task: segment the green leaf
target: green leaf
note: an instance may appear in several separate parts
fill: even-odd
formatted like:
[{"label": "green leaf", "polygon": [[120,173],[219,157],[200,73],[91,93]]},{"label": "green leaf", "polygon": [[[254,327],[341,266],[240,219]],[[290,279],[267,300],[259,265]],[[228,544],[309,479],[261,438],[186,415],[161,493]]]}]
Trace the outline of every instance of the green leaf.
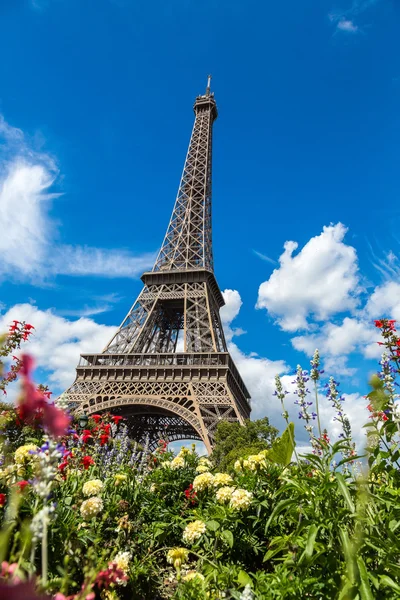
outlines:
[{"label": "green leaf", "polygon": [[265,526],[265,535],[270,525],[270,524],[277,515],[288,506],[289,506],[295,502],[296,501],[291,498],[281,500],[275,507],[270,516]]},{"label": "green leaf", "polygon": [[311,557],[313,553],[315,542],[316,537],[318,532],[318,527],[314,524],[312,524],[309,530],[307,542],[305,550],[305,553],[308,559]]},{"label": "green leaf", "polygon": [[72,496],[68,496],[64,498],[64,503],[66,506],[70,506],[72,502],[73,498]]},{"label": "green leaf", "polygon": [[215,532],[216,531],[220,528],[220,524],[216,521],[215,520],[211,520],[207,522],[206,525],[208,529]]},{"label": "green leaf", "polygon": [[400,586],[392,580],[389,576],[385,575],[381,575],[379,578],[380,583],[387,587],[389,587],[394,590],[398,592],[400,592]]},{"label": "green leaf", "polygon": [[346,563],[347,568],[348,580],[352,586],[356,581],[356,573],[354,559],[353,555],[354,555],[353,547],[350,541],[347,533],[344,529],[340,528],[339,533],[341,539],[343,551]]},{"label": "green leaf", "polygon": [[271,449],[266,453],[266,458],[275,464],[286,466],[291,462],[292,457],[295,445],[294,440],[294,423],[290,423],[286,429],[283,433],[281,437],[275,440],[273,444]]},{"label": "green leaf", "polygon": [[350,511],[353,513],[355,512],[355,507],[350,495],[349,488],[342,474],[336,471],[335,476],[336,477],[339,487],[339,488],[343,496]]},{"label": "green leaf", "polygon": [[362,558],[358,556],[357,560],[357,564],[359,569],[360,579],[361,580],[359,588],[360,593],[361,597],[361,600],[375,600],[371,590],[369,582],[368,573],[364,562]]},{"label": "green leaf", "polygon": [[246,571],[242,570],[240,570],[238,574],[237,581],[238,583],[244,587],[249,584],[252,588],[253,587],[253,583],[251,579],[251,578]]},{"label": "green leaf", "polygon": [[234,541],[234,537],[231,531],[229,530],[223,530],[221,535],[223,537],[230,547],[231,548],[233,547]]}]

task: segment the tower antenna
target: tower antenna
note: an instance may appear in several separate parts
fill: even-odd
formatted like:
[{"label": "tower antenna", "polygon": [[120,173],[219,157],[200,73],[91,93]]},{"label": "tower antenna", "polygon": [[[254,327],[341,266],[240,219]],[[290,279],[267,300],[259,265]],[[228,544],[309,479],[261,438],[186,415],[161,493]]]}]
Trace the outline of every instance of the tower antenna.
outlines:
[{"label": "tower antenna", "polygon": [[211,75],[208,75],[208,78],[206,92],[206,96],[209,96],[210,94],[211,81],[212,77]]}]

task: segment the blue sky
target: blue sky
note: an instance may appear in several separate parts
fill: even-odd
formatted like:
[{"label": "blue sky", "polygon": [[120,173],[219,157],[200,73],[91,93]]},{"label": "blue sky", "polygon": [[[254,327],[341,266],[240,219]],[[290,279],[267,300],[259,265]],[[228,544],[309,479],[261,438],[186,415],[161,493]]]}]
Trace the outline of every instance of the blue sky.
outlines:
[{"label": "blue sky", "polygon": [[192,105],[196,95],[203,92],[209,71],[220,114],[214,128],[213,197],[214,254],[217,279],[229,302],[223,314],[232,352],[254,398],[254,415],[270,414],[278,424],[280,414],[271,397],[273,375],[279,371],[287,377],[299,361],[306,366],[315,345],[325,355],[328,369],[341,377],[342,388],[349,393],[355,420],[367,389],[366,382],[378,356],[372,319],[386,316],[400,319],[399,157],[400,153],[400,4],[394,0],[372,0],[257,2],[139,2],[131,0],[2,0],[0,10],[0,275],[1,327],[17,316],[33,321],[37,335],[31,346],[39,367],[38,376],[58,392],[72,380],[79,351],[100,351],[141,290],[140,273],[149,266],[162,240],[174,202],[193,121]]}]

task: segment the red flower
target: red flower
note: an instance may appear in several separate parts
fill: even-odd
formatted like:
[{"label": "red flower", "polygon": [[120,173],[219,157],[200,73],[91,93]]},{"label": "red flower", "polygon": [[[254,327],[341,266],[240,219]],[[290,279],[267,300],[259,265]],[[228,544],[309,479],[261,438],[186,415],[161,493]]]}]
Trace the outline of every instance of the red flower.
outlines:
[{"label": "red flower", "polygon": [[100,589],[103,588],[107,589],[110,585],[110,584],[123,582],[128,580],[128,578],[121,569],[118,569],[117,564],[110,562],[107,569],[99,572],[96,578],[96,582]]},{"label": "red flower", "polygon": [[124,419],[122,416],[118,416],[118,415],[116,416],[112,416],[111,418],[113,422],[117,425],[118,425],[121,420],[125,420]]},{"label": "red flower", "polygon": [[93,436],[90,434],[84,434],[82,437],[82,441],[85,445],[90,439],[93,439]]},{"label": "red flower", "polygon": [[101,446],[104,446],[107,442],[108,444],[109,436],[107,434],[104,434],[99,437]]},{"label": "red flower", "polygon": [[5,494],[3,493],[1,493],[0,496],[0,507],[2,507],[6,504],[6,500],[7,498]]},{"label": "red flower", "polygon": [[103,423],[102,428],[106,435],[109,435],[111,430],[111,425],[109,424],[104,424]]},{"label": "red flower", "polygon": [[91,464],[92,465],[96,463],[95,462],[94,459],[90,456],[87,455],[82,458],[82,463],[85,469],[87,470]]},{"label": "red flower", "polygon": [[25,487],[29,485],[29,482],[25,480],[22,480],[18,482],[15,484],[19,487],[20,491],[22,491],[26,488]]},{"label": "red flower", "polygon": [[382,328],[383,324],[381,320],[375,320],[374,323],[375,323],[375,327],[380,328]]},{"label": "red flower", "polygon": [[388,323],[389,325],[389,329],[392,331],[396,331],[394,324],[396,323],[396,320],[389,320]]},{"label": "red flower", "polygon": [[30,331],[28,330],[34,329],[36,328],[32,325],[28,323],[24,325],[24,329]]},{"label": "red flower", "polygon": [[91,418],[95,421],[96,425],[102,418],[102,416],[98,414],[93,414],[95,415],[91,415]]}]

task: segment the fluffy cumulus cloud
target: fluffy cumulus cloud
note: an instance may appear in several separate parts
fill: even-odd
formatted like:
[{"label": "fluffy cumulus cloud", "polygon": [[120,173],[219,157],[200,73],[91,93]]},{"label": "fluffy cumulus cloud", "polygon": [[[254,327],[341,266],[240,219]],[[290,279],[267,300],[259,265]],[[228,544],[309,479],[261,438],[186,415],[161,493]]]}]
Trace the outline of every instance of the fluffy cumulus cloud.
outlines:
[{"label": "fluffy cumulus cloud", "polygon": [[[228,349],[251,395],[252,419],[268,416],[272,424],[281,430],[284,426],[281,404],[274,395],[275,387],[275,375],[280,374],[284,389],[288,392],[285,402],[285,407],[288,411],[291,419],[296,423],[296,437],[300,445],[305,449],[308,443],[308,435],[303,426],[304,422],[298,419],[298,409],[295,403],[297,399],[294,371],[295,365],[291,367],[283,360],[273,361],[253,353],[245,354],[232,339],[235,335],[235,329],[231,323],[238,316],[242,303],[239,292],[235,290],[225,290],[223,294],[226,304],[221,313],[229,341]],[[363,425],[368,419],[365,399],[358,394],[344,394],[345,400],[344,407],[352,425],[354,438],[358,447],[361,451],[365,444]],[[321,426],[327,428],[333,440],[337,440],[341,430],[335,411],[326,397],[326,390],[321,386],[319,390]],[[310,355],[314,352],[316,340],[322,345],[325,336],[323,332],[319,339],[303,337],[302,342],[298,341],[299,350],[303,350]],[[336,353],[336,361],[341,352],[347,351],[351,342],[351,331],[349,331],[350,340],[345,341],[340,334],[336,333],[338,340],[338,348],[332,343],[332,352]],[[309,399],[314,402],[314,394],[311,388],[311,393]],[[317,424],[315,420],[314,425],[314,432],[317,436]],[[345,327],[351,329],[352,325],[346,322]],[[314,411],[316,406],[311,406],[309,410]],[[372,335],[367,342],[373,342]],[[376,336],[376,331],[370,333]]]},{"label": "fluffy cumulus cloud", "polygon": [[335,225],[325,226],[321,234],[310,239],[298,253],[294,254],[298,247],[297,242],[289,241],[284,244],[284,251],[279,260],[280,264],[279,268],[275,269],[269,279],[260,285],[258,294],[257,307],[266,309],[277,321],[283,330],[290,331],[309,328],[309,317],[322,321],[337,313],[355,309],[358,303],[358,297],[360,290],[356,249],[343,241],[347,230],[345,226],[339,223]]},{"label": "fluffy cumulus cloud", "polygon": [[74,320],[69,320],[56,315],[50,310],[43,311],[29,304],[20,304],[14,306],[0,316],[0,331],[5,331],[14,319],[31,323],[35,328],[34,332],[25,348],[35,358],[36,366],[46,371],[47,379],[46,383],[56,392],[60,392],[67,388],[74,380],[75,370],[81,353],[100,352],[105,346],[117,328],[98,324],[91,319],[85,318]]},{"label": "fluffy cumulus cloud", "polygon": [[59,173],[55,160],[48,154],[34,148],[34,144],[28,140],[22,131],[9,125],[0,114],[0,220],[2,227],[0,239],[0,279],[5,278],[39,283],[48,278],[59,274],[76,275],[93,275],[111,277],[135,277],[144,269],[151,266],[154,256],[150,254],[135,256],[125,251],[56,244],[57,227],[50,214],[52,202],[59,196],[51,191]]}]

